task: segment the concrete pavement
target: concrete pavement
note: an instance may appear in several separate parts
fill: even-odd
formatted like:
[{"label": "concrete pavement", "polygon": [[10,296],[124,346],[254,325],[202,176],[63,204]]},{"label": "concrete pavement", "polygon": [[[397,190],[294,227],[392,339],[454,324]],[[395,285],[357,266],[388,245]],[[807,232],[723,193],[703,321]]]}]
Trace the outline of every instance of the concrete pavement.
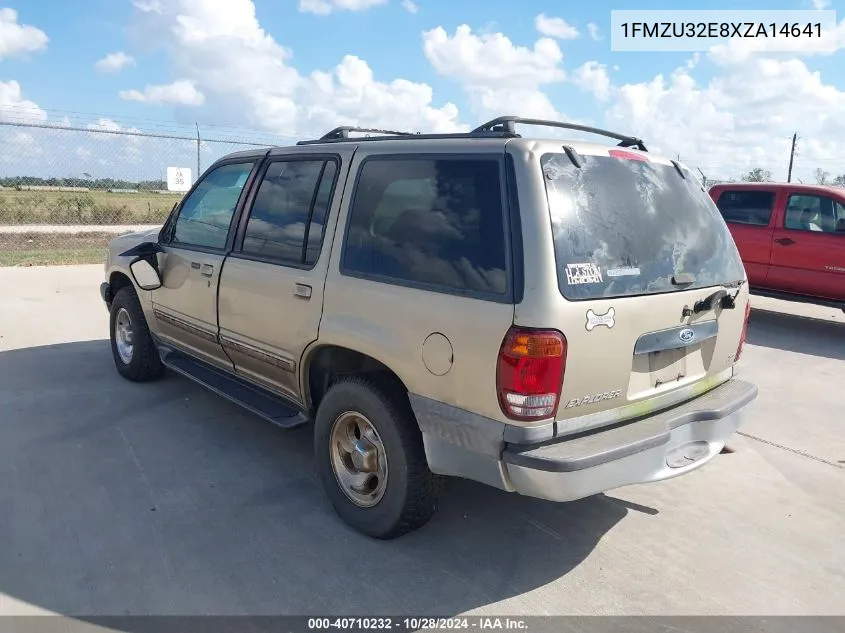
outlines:
[{"label": "concrete pavement", "polygon": [[761,387],[742,432],[731,444],[735,450],[690,475],[660,483],[629,487],[570,504],[554,504],[507,494],[469,482],[453,480],[436,518],[422,530],[393,542],[375,542],[350,530],[332,513],[314,473],[310,430],[280,431],[179,376],[140,386],[118,378],[107,343],[107,315],[98,296],[101,266],[75,267],[0,269],[0,610],[0,614],[47,611],[68,614],[424,614],[428,613],[563,614],[845,614],[845,432],[838,391],[845,382],[845,326],[841,312],[756,299],[743,365],[744,376]]}]

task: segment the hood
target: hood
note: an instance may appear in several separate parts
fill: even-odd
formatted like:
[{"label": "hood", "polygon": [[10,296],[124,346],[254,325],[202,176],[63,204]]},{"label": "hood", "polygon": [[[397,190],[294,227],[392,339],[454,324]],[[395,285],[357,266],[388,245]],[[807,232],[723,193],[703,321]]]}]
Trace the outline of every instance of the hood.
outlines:
[{"label": "hood", "polygon": [[157,241],[161,226],[154,227],[122,235],[111,240],[110,244],[116,246],[128,248],[146,241]]}]

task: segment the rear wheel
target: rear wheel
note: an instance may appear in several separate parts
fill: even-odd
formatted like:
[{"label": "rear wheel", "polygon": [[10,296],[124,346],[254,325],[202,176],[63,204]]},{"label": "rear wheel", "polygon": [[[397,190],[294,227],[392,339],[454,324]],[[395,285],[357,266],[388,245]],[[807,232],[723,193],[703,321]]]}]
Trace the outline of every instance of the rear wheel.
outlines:
[{"label": "rear wheel", "polygon": [[164,368],[152,338],[138,298],[133,287],[127,286],[118,291],[112,302],[110,310],[110,338],[113,357],[117,370],[124,378],[136,382],[144,382],[154,380],[162,375]]},{"label": "rear wheel", "polygon": [[331,388],[320,403],[315,424],[315,450],[318,473],[326,493],[336,512],[345,522],[366,535],[381,539],[392,539],[417,529],[427,523],[433,514],[442,488],[442,479],[430,472],[425,457],[421,434],[408,404],[407,397],[396,389],[368,379],[350,378],[337,383]]}]

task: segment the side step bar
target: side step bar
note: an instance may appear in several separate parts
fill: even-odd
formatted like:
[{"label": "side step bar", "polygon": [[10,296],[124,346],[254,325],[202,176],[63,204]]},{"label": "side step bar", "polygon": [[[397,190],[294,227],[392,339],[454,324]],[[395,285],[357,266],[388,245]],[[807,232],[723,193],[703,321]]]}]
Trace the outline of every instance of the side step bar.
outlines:
[{"label": "side step bar", "polygon": [[309,418],[292,403],[264,389],[170,348],[161,346],[161,357],[163,364],[170,369],[193,380],[221,396],[264,418],[275,425],[285,428],[294,428],[309,422]]}]

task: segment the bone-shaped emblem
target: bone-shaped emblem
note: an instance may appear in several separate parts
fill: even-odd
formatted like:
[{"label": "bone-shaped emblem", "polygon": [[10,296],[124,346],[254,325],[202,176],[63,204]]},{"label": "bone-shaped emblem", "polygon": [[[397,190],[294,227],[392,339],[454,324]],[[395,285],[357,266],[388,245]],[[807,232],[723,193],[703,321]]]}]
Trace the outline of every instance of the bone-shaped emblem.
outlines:
[{"label": "bone-shaped emblem", "polygon": [[586,326],[587,331],[592,331],[595,327],[604,326],[611,328],[615,326],[615,310],[612,306],[605,314],[598,315],[591,309],[588,310],[586,316],[587,319]]}]

